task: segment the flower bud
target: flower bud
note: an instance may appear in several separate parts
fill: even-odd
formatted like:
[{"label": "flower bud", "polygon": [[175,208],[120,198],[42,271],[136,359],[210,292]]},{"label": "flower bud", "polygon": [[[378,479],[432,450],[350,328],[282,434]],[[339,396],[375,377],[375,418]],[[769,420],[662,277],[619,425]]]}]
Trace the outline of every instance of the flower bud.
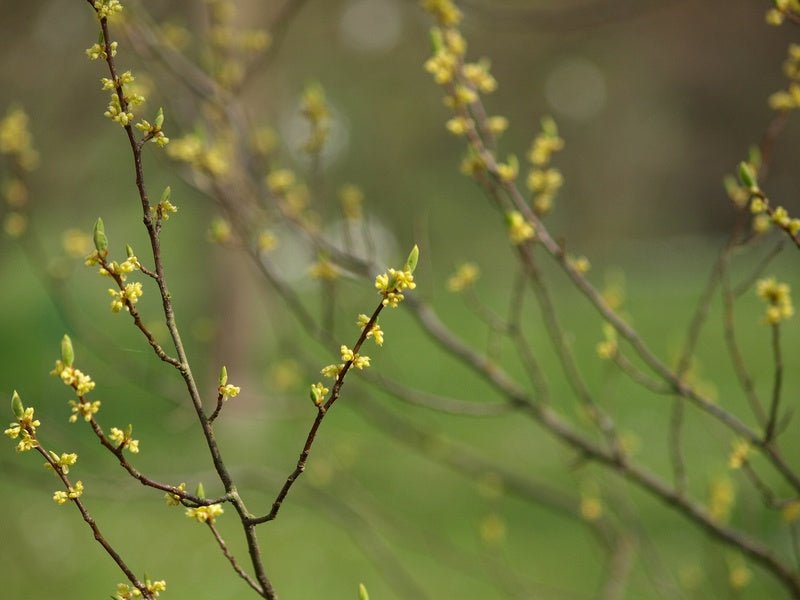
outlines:
[{"label": "flower bud", "polygon": [[96,250],[100,253],[106,253],[108,246],[108,241],[104,229],[104,224],[101,218],[98,218],[94,226],[93,237]]},{"label": "flower bud", "polygon": [[20,397],[17,391],[15,390],[12,396],[12,410],[14,414],[17,419],[21,419],[24,415],[24,408]]},{"label": "flower bud", "polygon": [[369,600],[369,595],[366,588],[363,583],[359,583],[359,600]]},{"label": "flower bud", "polygon": [[748,188],[756,188],[758,187],[755,173],[753,167],[744,161],[739,164],[738,175],[739,173],[739,178],[743,185]]},{"label": "flower bud", "polygon": [[69,336],[65,334],[62,339],[61,344],[61,361],[65,367],[71,367],[74,362],[74,351],[73,346],[71,340]]}]

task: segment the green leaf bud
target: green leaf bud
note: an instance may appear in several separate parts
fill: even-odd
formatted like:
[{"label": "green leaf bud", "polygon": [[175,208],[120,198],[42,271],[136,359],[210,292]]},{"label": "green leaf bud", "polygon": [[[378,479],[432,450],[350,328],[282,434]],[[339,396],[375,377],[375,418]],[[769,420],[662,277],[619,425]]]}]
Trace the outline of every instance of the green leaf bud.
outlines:
[{"label": "green leaf bud", "polygon": [[21,419],[24,415],[24,407],[22,403],[21,399],[17,391],[15,390],[12,396],[12,410],[14,414],[17,419]]},{"label": "green leaf bud", "polygon": [[444,43],[442,31],[437,27],[435,27],[430,30],[430,34],[429,34],[431,46],[433,53],[437,53],[444,49]]},{"label": "green leaf bud", "polygon": [[61,362],[67,367],[71,367],[74,362],[74,351],[73,346],[71,340],[69,336],[65,334],[62,339],[61,344]]},{"label": "green leaf bud", "polygon": [[412,249],[406,261],[404,270],[413,273],[417,267],[419,256],[419,250],[418,245],[415,244]]},{"label": "green leaf bud", "polygon": [[222,386],[226,385],[228,380],[228,375],[227,371],[226,366],[223,365],[219,376],[219,385]]},{"label": "green leaf bud", "polygon": [[363,583],[359,583],[359,600],[369,600],[369,595],[367,590]]},{"label": "green leaf bud", "polygon": [[745,161],[740,162],[738,172],[739,178],[743,185],[749,188],[757,188],[758,186],[756,178],[756,175],[752,166]]},{"label": "green leaf bud", "polygon": [[170,200],[171,194],[171,187],[167,186],[162,193],[161,200],[160,200],[162,203]]},{"label": "green leaf bud", "polygon": [[160,107],[157,114],[155,121],[155,124],[156,128],[161,129],[162,126],[164,121],[164,116],[163,109],[164,108]]},{"label": "green leaf bud", "polygon": [[104,224],[102,218],[98,218],[94,226],[93,237],[96,250],[100,253],[106,253],[108,246],[108,241],[104,229]]},{"label": "green leaf bud", "polygon": [[126,244],[126,254],[128,258],[135,256],[135,254],[131,246]]},{"label": "green leaf bud", "polygon": [[195,495],[201,499],[205,499],[205,493],[203,485],[201,481],[197,486]]}]

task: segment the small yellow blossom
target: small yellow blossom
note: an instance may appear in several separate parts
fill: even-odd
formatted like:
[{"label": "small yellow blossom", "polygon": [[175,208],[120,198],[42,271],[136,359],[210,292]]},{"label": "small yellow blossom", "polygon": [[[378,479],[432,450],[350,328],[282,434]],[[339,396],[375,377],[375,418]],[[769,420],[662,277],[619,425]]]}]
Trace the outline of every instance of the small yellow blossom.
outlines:
[{"label": "small yellow blossom", "polygon": [[[177,494],[165,493],[164,497],[165,501],[168,506],[177,506],[181,504],[181,496]],[[176,488],[182,492],[185,492],[186,488],[186,483],[182,483]]]},{"label": "small yellow blossom", "polygon": [[[87,57],[93,60],[103,59],[104,60],[108,58],[104,45],[96,43],[85,51]],[[112,57],[116,56],[118,46],[118,42],[114,41],[109,44]]]},{"label": "small yellow blossom", "polygon": [[268,231],[262,231],[257,238],[257,245],[258,249],[262,252],[269,252],[275,249],[278,245],[278,239],[272,232]]},{"label": "small yellow blossom", "polygon": [[60,490],[55,492],[52,499],[58,504],[62,505],[71,499],[77,499],[83,494],[84,488],[82,481],[77,481],[73,487],[69,487],[67,492]]},{"label": "small yellow blossom", "polygon": [[506,183],[510,183],[517,179],[519,171],[519,165],[516,157],[512,155],[513,156],[509,156],[506,163],[498,163],[496,166],[496,175],[501,182]]},{"label": "small yellow blossom", "polygon": [[443,48],[427,60],[424,65],[425,70],[433,75],[435,82],[440,85],[450,84],[455,78],[458,63],[458,56],[450,51]]},{"label": "small yellow blossom", "polygon": [[29,117],[23,109],[16,107],[10,109],[0,121],[0,154],[14,156],[22,169],[29,171],[35,169],[39,161],[39,156],[33,145],[33,138],[29,128]]},{"label": "small yellow blossom", "polygon": [[[53,461],[58,467],[63,474],[68,474],[70,466],[75,464],[78,458],[77,453],[62,453],[60,456],[51,451],[50,456]],[[52,469],[53,465],[48,462],[43,465],[47,468]]]},{"label": "small yellow blossom", "polygon": [[728,461],[729,468],[734,470],[739,469],[747,462],[747,458],[751,448],[749,442],[740,438],[739,440],[734,441],[732,451]]},{"label": "small yellow blossom", "polygon": [[312,278],[325,281],[333,281],[339,278],[340,273],[338,267],[331,261],[321,256],[309,269],[309,274]]},{"label": "small yellow blossom", "polygon": [[187,508],[185,514],[188,518],[192,518],[201,523],[205,523],[207,522],[214,523],[216,518],[224,513],[224,511],[221,504],[212,504],[207,506],[201,506],[193,508]]},{"label": "small yellow blossom", "polygon": [[563,149],[564,145],[563,139],[559,137],[557,127],[555,122],[552,118],[546,117],[541,121],[541,132],[534,139],[527,156],[530,163],[536,166],[543,166],[549,163],[551,158],[552,154]]},{"label": "small yellow blossom", "polygon": [[93,382],[90,376],[73,367],[64,365],[61,360],[57,360],[54,368],[50,375],[59,376],[64,384],[73,388],[76,392],[78,396],[84,396],[95,388],[95,382]]},{"label": "small yellow blossom", "polygon": [[450,292],[460,292],[470,287],[476,282],[480,275],[480,269],[476,264],[469,262],[460,265],[452,276],[447,280],[447,287]]},{"label": "small yellow blossom", "polygon": [[421,0],[422,7],[428,12],[433,15],[440,25],[449,27],[458,25],[462,17],[461,12],[451,0]]},{"label": "small yellow blossom", "polygon": [[339,191],[339,199],[341,204],[342,212],[345,218],[352,221],[356,221],[362,219],[362,206],[364,198],[364,194],[357,185],[349,184],[342,187]]},{"label": "small yellow blossom", "polygon": [[497,546],[501,544],[505,541],[507,534],[507,526],[505,520],[499,515],[493,513],[488,515],[480,521],[479,531],[481,539],[485,544],[492,546]]},{"label": "small yellow blossom", "polygon": [[509,121],[506,117],[497,115],[498,116],[492,116],[487,119],[486,125],[491,134],[495,136],[499,136],[506,131],[509,125]]},{"label": "small yellow blossom", "polygon": [[[384,341],[384,333],[376,321],[366,335],[366,338],[373,338],[377,346],[382,346]],[[361,328],[362,332],[369,322],[370,317],[364,314],[360,314],[358,317],[357,325]]]},{"label": "small yellow blossom", "polygon": [[735,492],[733,484],[729,478],[725,477],[721,477],[713,481],[709,489],[709,503],[708,510],[710,518],[716,523],[725,523],[729,520],[732,508],[735,501]]},{"label": "small yellow blossom", "polygon": [[517,211],[510,211],[506,216],[508,227],[508,234],[512,243],[518,245],[534,238],[535,234],[535,230],[533,225],[527,221],[521,213]]},{"label": "small yellow blossom", "polygon": [[453,135],[462,136],[474,127],[474,121],[470,118],[468,118],[461,116],[452,118],[446,122],[446,127]]},{"label": "small yellow blossom", "polygon": [[119,0],[95,0],[94,5],[98,18],[103,19],[107,19],[120,12],[124,9],[123,8]]},{"label": "small yellow blossom", "polygon": [[112,312],[120,312],[123,308],[128,311],[130,306],[136,304],[143,293],[142,283],[138,282],[126,284],[122,290],[109,289],[109,294],[112,298],[111,307]]},{"label": "small yellow blossom", "polygon": [[752,228],[755,233],[761,234],[766,232],[770,229],[772,222],[768,215],[764,214],[757,214],[753,219],[752,224]]},{"label": "small yellow blossom", "polygon": [[737,564],[730,567],[729,576],[729,583],[732,588],[737,590],[742,589],[748,585],[752,578],[752,573],[748,567],[744,564]]},{"label": "small yellow blossom", "polygon": [[323,403],[326,396],[331,391],[320,382],[311,385],[310,389],[310,393],[312,400],[316,406],[320,407]]},{"label": "small yellow blossom", "polygon": [[321,374],[325,377],[333,379],[336,379],[344,365],[342,364],[331,364],[326,366],[321,370]]},{"label": "small yellow blossom", "polygon": [[226,399],[231,398],[238,396],[241,390],[240,386],[236,386],[229,384],[219,386],[218,392]]},{"label": "small yellow blossom", "polygon": [[69,422],[73,423],[77,421],[79,416],[80,416],[88,423],[99,410],[101,405],[101,401],[72,401],[71,399],[70,404],[72,413],[69,418]]},{"label": "small yellow blossom", "polygon": [[12,211],[7,214],[3,220],[3,230],[10,238],[15,239],[21,238],[24,235],[28,228],[28,218],[24,215],[16,211]]},{"label": "small yellow blossom", "polygon": [[756,291],[758,296],[767,302],[768,305],[765,316],[765,321],[771,325],[777,325],[780,321],[789,319],[793,316],[794,310],[788,284],[777,282],[774,277],[758,280],[756,287]]},{"label": "small yellow blossom", "polygon": [[286,193],[295,183],[295,175],[291,170],[285,169],[279,169],[273,171],[267,175],[266,180],[267,187],[273,194],[282,195]]},{"label": "small yellow blossom", "polygon": [[466,63],[462,68],[462,72],[465,78],[482,93],[486,94],[494,92],[497,88],[497,82],[493,76],[489,72],[490,65],[489,61],[484,59],[476,63]]},{"label": "small yellow blossom", "polygon": [[596,347],[596,351],[600,359],[607,360],[612,358],[618,353],[618,343],[616,330],[610,323],[603,323],[603,330],[604,340],[598,343]]},{"label": "small yellow blossom", "polygon": [[603,507],[601,499],[594,495],[585,494],[581,497],[580,506],[580,511],[581,517],[587,521],[596,521],[603,515]]},{"label": "small yellow blossom", "polygon": [[580,274],[585,274],[590,270],[591,266],[590,261],[584,256],[579,256],[577,257],[570,257],[567,259],[569,264],[574,270]]},{"label": "small yellow blossom", "polygon": [[793,523],[799,519],[800,519],[800,500],[794,500],[789,502],[781,508],[781,516],[784,521],[788,523]]},{"label": "small yellow blossom", "polygon": [[128,430],[124,431],[113,426],[110,431],[109,438],[116,445],[121,448],[127,449],[130,453],[137,454],[139,451],[139,441],[131,438],[132,428],[129,424]]}]

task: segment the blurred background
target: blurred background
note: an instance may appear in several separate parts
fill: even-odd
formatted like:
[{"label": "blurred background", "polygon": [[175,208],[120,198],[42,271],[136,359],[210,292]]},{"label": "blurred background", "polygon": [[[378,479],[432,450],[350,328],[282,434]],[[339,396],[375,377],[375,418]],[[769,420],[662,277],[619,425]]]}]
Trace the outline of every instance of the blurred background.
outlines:
[{"label": "blurred background", "polygon": [[[758,140],[772,117],[766,98],[786,85],[781,64],[797,30],[768,27],[763,17],[771,2],[579,0],[471,0],[462,4],[470,58],[489,57],[500,89],[486,100],[489,110],[511,120],[499,153],[524,155],[543,115],[555,117],[567,147],[555,159],[566,180],[548,224],[572,252],[590,257],[595,285],[619,289],[633,323],[662,357],[676,357],[693,307],[735,215],[720,183]],[[260,529],[267,570],[282,598],[354,598],[362,580],[373,598],[594,598],[602,586],[609,556],[598,523],[635,532],[625,598],[783,597],[773,578],[710,540],[675,513],[565,450],[531,422],[519,416],[453,417],[410,406],[353,377],[325,424],[306,471],[275,522]],[[85,2],[0,2],[0,113],[24,106],[39,156],[24,207],[2,207],[5,231],[0,241],[0,399],[16,389],[42,420],[41,436],[52,448],[81,455],[73,472],[88,488],[84,499],[106,535],[138,572],[169,582],[164,598],[245,598],[248,594],[206,532],[127,477],[99,447],[84,423],[68,424],[70,392],[49,375],[65,331],[76,342],[77,366],[95,378],[104,427],[132,425],[143,449],[133,462],[156,479],[221,492],[179,378],[155,358],[126,318],[108,310],[107,282],[83,266],[81,239],[100,215],[119,258],[127,242],[145,256],[146,243],[127,145],[119,128],[104,117],[103,64],[87,61],[83,51],[97,40],[96,24]],[[348,182],[361,186],[382,262],[398,267],[415,241],[423,249],[416,294],[432,303],[445,322],[478,349],[486,348],[487,328],[445,284],[458,262],[472,260],[484,271],[475,292],[493,311],[504,312],[515,270],[501,219],[474,184],[458,172],[464,144],[447,133],[440,90],[421,67],[429,55],[429,18],[413,0],[308,0],[289,4],[240,0],[235,23],[272,30],[272,44],[237,94],[253,122],[276,129],[280,163],[306,175],[310,169],[299,148],[309,131],[299,112],[299,98],[309,80],[322,84],[333,113],[332,131],[315,189],[327,229],[336,230],[336,192]],[[314,414],[306,388],[337,352],[312,340],[239,250],[212,242],[208,232],[220,209],[183,181],[164,153],[147,147],[145,170],[154,197],[168,184],[180,212],[166,224],[162,240],[169,281],[195,375],[211,402],[222,363],[243,394],[228,404],[217,426],[221,448],[251,509],[264,512],[292,467]],[[2,503],[0,566],[6,596],[20,599],[108,597],[120,577],[71,507],[52,503],[55,480],[32,454],[16,455],[10,441],[0,455]],[[553,271],[562,318],[588,382],[618,418],[642,461],[669,478],[666,444],[670,402],[645,394],[595,357],[601,322]],[[401,309],[383,317],[386,346],[370,353],[377,371],[419,389],[485,404],[501,401],[486,384],[432,344],[410,315]],[[138,56],[121,32],[118,64],[149,87],[146,115],[168,106],[165,129],[171,138],[190,132],[200,111],[153,60]],[[727,473],[729,432],[692,412],[685,436],[691,489],[702,500]],[[693,367],[698,384],[751,423],[724,349],[717,301]],[[289,228],[274,224],[278,245],[271,259],[315,316],[330,302],[307,272],[315,257]],[[731,521],[791,557],[791,536],[744,480],[729,476],[738,499]],[[190,35],[208,26],[205,1],[147,1],[149,17],[193,57]],[[760,303],[751,293],[737,307],[743,348],[763,394],[770,384],[769,330],[759,323]],[[767,191],[796,214],[798,124],[791,121],[774,146]],[[338,286],[335,330],[344,344],[355,340],[354,318],[377,302],[370,282],[346,277]],[[579,421],[578,411],[554,356],[541,356],[562,412]],[[140,305],[154,332],[165,338],[155,289],[147,288]],[[234,517],[226,514],[218,522],[234,553],[247,562]],[[773,263],[781,278],[797,287],[796,266],[790,252]],[[767,242],[734,264],[734,274],[746,274],[767,252]],[[796,323],[788,323],[785,356],[798,356]],[[788,398],[797,397],[797,370],[788,368],[785,383]],[[527,330],[532,340],[545,335],[534,317]],[[731,585],[736,569],[749,574],[746,586]],[[0,162],[0,182],[12,177],[7,164]],[[800,447],[787,433],[787,456]],[[507,368],[524,382],[520,367]],[[11,211],[25,216],[8,224]]]}]

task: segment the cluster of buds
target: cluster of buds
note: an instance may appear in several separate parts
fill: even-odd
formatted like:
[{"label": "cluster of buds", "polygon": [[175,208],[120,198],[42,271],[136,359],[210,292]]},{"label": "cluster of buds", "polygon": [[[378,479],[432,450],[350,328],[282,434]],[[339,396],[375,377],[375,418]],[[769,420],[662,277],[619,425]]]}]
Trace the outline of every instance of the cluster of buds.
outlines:
[{"label": "cluster of buds", "polygon": [[[321,369],[321,375],[337,382],[350,367],[362,370],[370,366],[371,358],[360,353],[361,344],[368,339],[372,339],[378,347],[384,344],[384,333],[377,321],[380,310],[386,306],[394,308],[404,299],[403,291],[414,289],[416,285],[413,275],[417,265],[419,256],[419,248],[415,245],[411,251],[402,270],[389,269],[386,273],[381,274],[376,277],[375,286],[382,297],[381,304],[371,318],[365,314],[359,314],[356,323],[361,332],[359,340],[353,349],[343,344],[340,348],[341,362],[328,365]],[[311,385],[309,395],[314,405],[321,409],[325,405],[326,397],[331,390],[322,383],[318,382]]]}]

